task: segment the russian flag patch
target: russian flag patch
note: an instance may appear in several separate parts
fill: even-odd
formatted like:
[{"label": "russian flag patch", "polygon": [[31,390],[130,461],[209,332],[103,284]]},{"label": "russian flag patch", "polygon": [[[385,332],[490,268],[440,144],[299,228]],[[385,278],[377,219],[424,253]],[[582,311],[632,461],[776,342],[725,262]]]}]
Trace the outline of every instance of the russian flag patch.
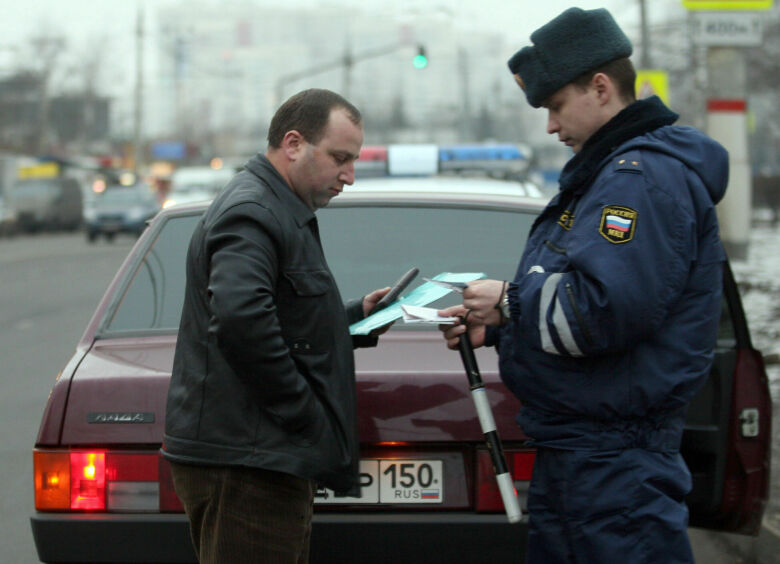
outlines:
[{"label": "russian flag patch", "polygon": [[622,206],[611,205],[603,207],[599,230],[600,234],[609,241],[613,243],[624,243],[632,240],[634,235],[638,213],[636,210]]}]

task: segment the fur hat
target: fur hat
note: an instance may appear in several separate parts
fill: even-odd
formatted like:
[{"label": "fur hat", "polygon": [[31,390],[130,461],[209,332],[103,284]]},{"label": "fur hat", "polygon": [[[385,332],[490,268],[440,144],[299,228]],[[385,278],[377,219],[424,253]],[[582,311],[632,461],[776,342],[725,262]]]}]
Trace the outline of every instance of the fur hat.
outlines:
[{"label": "fur hat", "polygon": [[548,97],[581,75],[613,60],[631,56],[632,44],[606,9],[583,10],[579,8],[570,8],[532,33],[530,38],[533,45],[524,47],[512,56],[508,63],[509,68],[519,85],[524,89],[528,102],[534,107],[540,107]]}]

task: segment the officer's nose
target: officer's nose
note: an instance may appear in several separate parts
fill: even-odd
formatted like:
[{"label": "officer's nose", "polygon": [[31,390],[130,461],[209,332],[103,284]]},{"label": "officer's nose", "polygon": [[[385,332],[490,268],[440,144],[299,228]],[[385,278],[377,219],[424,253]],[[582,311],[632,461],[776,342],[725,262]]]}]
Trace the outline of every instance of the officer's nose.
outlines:
[{"label": "officer's nose", "polygon": [[559,131],[560,127],[556,119],[551,116],[553,115],[548,114],[547,129],[547,134],[553,134]]}]

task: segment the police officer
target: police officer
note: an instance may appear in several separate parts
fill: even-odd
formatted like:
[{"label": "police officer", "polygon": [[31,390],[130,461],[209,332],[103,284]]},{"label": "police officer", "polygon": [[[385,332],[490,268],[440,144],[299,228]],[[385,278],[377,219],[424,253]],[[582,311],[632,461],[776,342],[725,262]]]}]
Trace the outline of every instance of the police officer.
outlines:
[{"label": "police officer", "polygon": [[534,224],[513,281],[473,281],[463,293],[463,304],[440,312],[464,317],[467,322],[443,329],[450,348],[457,348],[458,336],[468,329],[473,344],[497,347],[502,380],[523,403],[517,420],[538,450],[528,501],[530,517],[527,563],[618,561],[627,563],[694,562],[687,534],[688,513],[683,499],[691,488],[691,478],[679,450],[688,404],[709,374],[719,320],[723,253],[714,206],[724,195],[728,174],[727,151],[695,129],[672,125],[678,118],[657,97],[635,101],[631,43],[606,10],[569,9],[533,33],[530,42],[510,59],[509,68],[532,106],[548,110],[547,130],[575,152],[561,173],[560,190]]}]

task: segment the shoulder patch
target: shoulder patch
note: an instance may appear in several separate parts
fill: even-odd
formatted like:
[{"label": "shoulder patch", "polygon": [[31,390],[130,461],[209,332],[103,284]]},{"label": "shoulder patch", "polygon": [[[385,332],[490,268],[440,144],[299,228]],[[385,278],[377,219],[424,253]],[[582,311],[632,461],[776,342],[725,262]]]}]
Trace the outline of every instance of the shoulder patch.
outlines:
[{"label": "shoulder patch", "polygon": [[618,172],[642,173],[642,164],[638,151],[631,151],[615,158],[613,162],[614,170]]},{"label": "shoulder patch", "polygon": [[624,243],[632,240],[634,235],[638,215],[637,211],[627,207],[614,205],[603,207],[599,229],[600,234],[606,239],[612,243]]}]

